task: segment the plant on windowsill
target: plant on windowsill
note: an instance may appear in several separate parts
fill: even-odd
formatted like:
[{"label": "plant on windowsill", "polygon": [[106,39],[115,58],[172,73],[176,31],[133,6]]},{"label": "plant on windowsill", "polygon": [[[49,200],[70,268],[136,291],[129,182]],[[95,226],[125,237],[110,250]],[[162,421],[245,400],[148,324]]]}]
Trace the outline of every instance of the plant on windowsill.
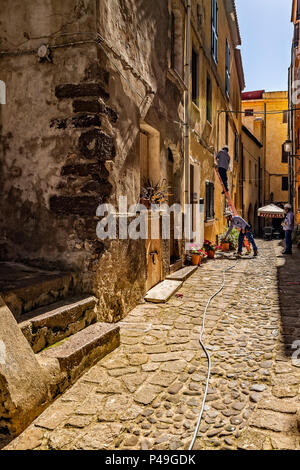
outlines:
[{"label": "plant on windowsill", "polygon": [[155,184],[148,179],[144,179],[140,194],[140,204],[144,205],[148,208],[150,208],[151,204],[158,205],[168,202],[168,198],[173,195],[169,192],[169,188],[165,179]]}]

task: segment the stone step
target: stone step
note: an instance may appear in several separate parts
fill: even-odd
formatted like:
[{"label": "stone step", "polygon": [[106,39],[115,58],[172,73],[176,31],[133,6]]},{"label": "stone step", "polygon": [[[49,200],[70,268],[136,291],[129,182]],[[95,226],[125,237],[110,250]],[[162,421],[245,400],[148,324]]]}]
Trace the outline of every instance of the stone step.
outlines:
[{"label": "stone step", "polygon": [[93,365],[120,345],[120,327],[115,324],[101,323],[95,323],[60,343],[45,350],[38,354],[40,361],[51,359],[57,359],[61,372],[66,373],[68,384],[74,383],[77,379],[85,370]]},{"label": "stone step", "polygon": [[24,314],[43,306],[48,305],[74,294],[76,290],[77,277],[74,273],[70,273],[57,271],[49,271],[24,265],[19,263],[7,262],[0,262],[0,292],[5,302],[8,306],[18,322]]},{"label": "stone step", "polygon": [[187,266],[171,274],[166,277],[167,280],[184,281],[194,273],[198,268],[197,266]]},{"label": "stone step", "polygon": [[149,302],[158,303],[164,303],[168,301],[172,295],[176,293],[178,289],[179,290],[183,283],[182,281],[168,280],[164,280],[164,281],[160,283],[154,287],[150,290],[148,292],[145,297],[145,300]]},{"label": "stone step", "polygon": [[92,296],[81,296],[60,301],[45,307],[41,307],[22,317],[23,321],[18,325],[31,346],[34,352],[37,353],[50,346],[80,331],[86,327],[97,321],[97,316],[95,310],[97,299]]}]

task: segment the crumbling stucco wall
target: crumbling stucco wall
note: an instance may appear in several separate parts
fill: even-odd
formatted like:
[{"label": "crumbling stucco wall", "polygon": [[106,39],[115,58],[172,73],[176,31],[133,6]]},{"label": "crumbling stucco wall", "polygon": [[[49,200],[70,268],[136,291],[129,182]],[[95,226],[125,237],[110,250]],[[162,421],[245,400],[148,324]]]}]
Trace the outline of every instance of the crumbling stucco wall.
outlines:
[{"label": "crumbling stucco wall", "polygon": [[[0,77],[7,85],[7,105],[1,109],[0,158],[0,259],[23,261],[46,268],[58,268],[80,272],[82,291],[94,291],[99,300],[99,318],[111,321],[121,318],[132,308],[145,292],[146,263],[144,242],[140,241],[99,241],[96,236],[96,207],[103,202],[117,203],[118,196],[127,195],[129,204],[138,202],[140,189],[140,167],[137,140],[142,120],[160,132],[160,162],[162,178],[167,172],[166,158],[169,144],[177,149],[175,170],[179,175],[182,170],[182,129],[178,123],[183,117],[182,91],[167,78],[169,33],[169,19],[168,2],[159,0],[102,0],[32,1],[29,9],[28,2],[0,0],[1,18],[0,49],[9,53],[0,55]],[[51,60],[38,61],[36,49],[43,44],[50,44]],[[164,273],[168,268],[168,250],[164,249]],[[95,44],[99,32],[101,44]]]}]

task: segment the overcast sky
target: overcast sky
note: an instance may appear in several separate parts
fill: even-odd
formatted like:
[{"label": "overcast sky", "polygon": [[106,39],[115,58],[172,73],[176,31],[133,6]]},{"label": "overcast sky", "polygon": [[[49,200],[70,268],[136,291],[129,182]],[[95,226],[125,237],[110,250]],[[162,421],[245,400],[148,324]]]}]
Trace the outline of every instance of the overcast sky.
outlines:
[{"label": "overcast sky", "polygon": [[293,26],[290,21],[292,0],[236,0],[237,11],[242,41],[242,54],[246,85],[245,91],[249,91],[263,89],[267,91],[272,91],[287,90],[288,76],[288,69],[291,59],[291,44],[293,33]]}]

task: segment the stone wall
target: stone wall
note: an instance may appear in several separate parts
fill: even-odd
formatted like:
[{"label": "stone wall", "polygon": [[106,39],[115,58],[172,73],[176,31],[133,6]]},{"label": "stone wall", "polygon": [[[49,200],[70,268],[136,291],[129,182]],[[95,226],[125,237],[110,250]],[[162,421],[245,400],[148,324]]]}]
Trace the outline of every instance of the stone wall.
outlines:
[{"label": "stone wall", "polygon": [[[100,300],[99,318],[111,321],[121,318],[132,308],[145,292],[146,261],[144,243],[131,241],[101,242],[96,235],[96,209],[99,204],[105,202],[116,203],[119,195],[127,195],[130,204],[138,201],[140,188],[139,154],[137,140],[141,121],[145,121],[161,133],[160,159],[162,176],[166,173],[167,149],[170,144],[177,149],[176,170],[180,175],[182,164],[182,131],[177,121],[183,118],[182,91],[167,79],[168,55],[168,36],[169,19],[168,2],[141,0],[115,0],[37,1],[27,4],[18,0],[7,2],[0,0],[2,14],[0,40],[0,65],[1,69],[0,78],[7,84],[7,105],[1,107],[0,158],[0,259],[19,261],[45,268],[80,272],[80,290],[94,292]],[[35,51],[43,44],[49,44],[51,53],[49,59],[39,60]]]}]

